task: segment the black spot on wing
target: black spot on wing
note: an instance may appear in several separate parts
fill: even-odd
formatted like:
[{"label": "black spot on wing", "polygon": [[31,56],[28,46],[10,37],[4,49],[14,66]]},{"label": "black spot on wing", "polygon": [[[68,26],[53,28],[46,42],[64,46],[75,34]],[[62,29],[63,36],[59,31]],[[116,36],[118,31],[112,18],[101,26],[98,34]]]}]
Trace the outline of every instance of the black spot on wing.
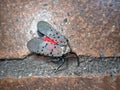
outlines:
[{"label": "black spot on wing", "polygon": [[56,35],[58,35],[58,32],[56,32]]},{"label": "black spot on wing", "polygon": [[52,52],[49,53],[52,55]]},{"label": "black spot on wing", "polygon": [[37,53],[39,53],[39,50],[37,50]]},{"label": "black spot on wing", "polygon": [[52,32],[53,30],[53,28],[51,27],[49,27]]},{"label": "black spot on wing", "polygon": [[46,43],[45,47],[49,44],[47,43]]},{"label": "black spot on wing", "polygon": [[56,37],[59,38],[60,38],[60,36]]},{"label": "black spot on wing", "polygon": [[50,51],[53,52],[53,49]]}]

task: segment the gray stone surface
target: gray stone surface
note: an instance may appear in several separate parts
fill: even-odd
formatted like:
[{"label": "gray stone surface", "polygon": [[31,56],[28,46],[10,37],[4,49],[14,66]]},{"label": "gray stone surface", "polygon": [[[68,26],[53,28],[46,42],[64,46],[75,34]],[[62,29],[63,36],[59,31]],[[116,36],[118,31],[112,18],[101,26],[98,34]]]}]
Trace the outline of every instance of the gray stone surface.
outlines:
[{"label": "gray stone surface", "polygon": [[81,56],[79,57],[81,62],[79,67],[75,66],[77,65],[75,58],[71,58],[69,57],[68,61],[68,66],[66,69],[67,61],[64,65],[58,72],[54,73],[54,69],[56,69],[60,63],[54,63],[49,61],[54,59],[53,58],[45,57],[36,55],[32,55],[32,56],[25,58],[27,59],[21,60],[4,60],[0,61],[0,78],[9,77],[14,77],[18,78],[32,76],[47,76],[47,77],[63,75],[64,76],[68,76],[73,75],[71,76],[78,75],[89,75],[93,74],[94,76],[97,75],[102,75],[109,74],[114,76],[115,74],[119,74],[120,72],[120,59],[119,57],[109,58],[94,58],[85,56]]}]

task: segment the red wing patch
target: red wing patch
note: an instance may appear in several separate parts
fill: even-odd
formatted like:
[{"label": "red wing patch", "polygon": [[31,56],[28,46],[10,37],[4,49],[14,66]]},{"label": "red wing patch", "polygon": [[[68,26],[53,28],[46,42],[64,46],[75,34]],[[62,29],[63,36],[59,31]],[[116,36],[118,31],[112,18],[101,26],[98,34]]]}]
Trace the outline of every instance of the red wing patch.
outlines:
[{"label": "red wing patch", "polygon": [[46,36],[47,37],[43,37],[42,40],[47,41],[51,43],[56,45],[57,43],[57,42],[50,38]]}]

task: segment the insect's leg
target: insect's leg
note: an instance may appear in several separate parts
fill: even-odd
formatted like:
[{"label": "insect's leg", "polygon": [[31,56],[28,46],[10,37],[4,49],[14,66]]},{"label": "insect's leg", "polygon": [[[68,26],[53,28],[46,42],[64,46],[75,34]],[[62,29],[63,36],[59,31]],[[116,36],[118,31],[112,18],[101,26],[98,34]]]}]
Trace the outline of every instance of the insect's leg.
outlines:
[{"label": "insect's leg", "polygon": [[65,59],[66,63],[66,68],[68,68],[69,60],[68,58]]},{"label": "insect's leg", "polygon": [[53,62],[51,63],[57,63],[62,59],[59,57],[53,57],[49,60],[45,62],[49,63]]},{"label": "insect's leg", "polygon": [[51,60],[49,61],[55,63],[56,63],[60,61],[62,59],[60,57],[56,57]]},{"label": "insect's leg", "polygon": [[77,59],[76,58],[77,62],[77,65],[78,67],[80,63],[78,55],[74,52],[70,52],[70,53],[75,55]]},{"label": "insect's leg", "polygon": [[61,68],[59,67],[62,67],[65,62],[65,60],[63,56],[61,59],[62,63],[56,68],[58,69],[55,69],[55,73],[56,72]]},{"label": "insect's leg", "polygon": [[66,64],[66,68],[68,68],[69,60],[70,59],[66,57],[68,54],[64,55],[63,54],[63,58],[65,59]]},{"label": "insect's leg", "polygon": [[52,62],[56,62],[60,61],[60,58],[55,58],[50,61]]}]

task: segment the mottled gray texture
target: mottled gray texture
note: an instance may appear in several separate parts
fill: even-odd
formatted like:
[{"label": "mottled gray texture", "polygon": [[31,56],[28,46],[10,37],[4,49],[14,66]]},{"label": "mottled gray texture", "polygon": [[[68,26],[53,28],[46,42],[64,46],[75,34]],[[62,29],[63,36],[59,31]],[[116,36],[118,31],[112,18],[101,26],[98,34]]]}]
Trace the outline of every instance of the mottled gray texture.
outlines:
[{"label": "mottled gray texture", "polygon": [[[76,58],[69,59],[68,66],[69,67],[65,69],[66,65],[66,62],[63,67],[60,68],[64,70],[61,70],[56,73],[54,73],[54,69],[56,69],[60,63],[53,63],[49,61],[54,59],[46,57],[40,56],[36,56],[36,55],[27,58],[23,60],[12,60],[0,61],[0,78],[7,77],[16,77],[18,78],[30,76],[57,76],[62,75],[66,76],[73,75],[81,75],[88,74],[101,75],[110,74],[112,75],[120,73],[120,58],[93,58],[85,56],[80,56],[80,61],[83,63],[81,63],[79,67],[77,67],[77,63],[75,59]],[[83,60],[85,62],[82,62]]]}]

